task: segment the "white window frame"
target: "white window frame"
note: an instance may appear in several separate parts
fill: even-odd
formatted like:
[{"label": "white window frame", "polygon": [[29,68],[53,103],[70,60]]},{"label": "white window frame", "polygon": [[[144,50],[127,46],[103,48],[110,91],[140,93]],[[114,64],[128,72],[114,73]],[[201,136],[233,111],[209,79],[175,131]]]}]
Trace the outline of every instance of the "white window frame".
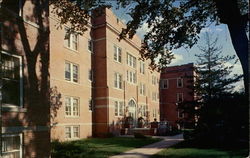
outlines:
[{"label": "white window frame", "polygon": [[114,45],[114,55],[113,53],[114,57],[114,61],[119,62],[117,63],[122,63],[122,49],[116,45]]},{"label": "white window frame", "polygon": [[127,53],[127,65],[128,65],[133,68],[136,68],[136,61],[137,61],[136,57],[132,55],[129,53]]},{"label": "white window frame", "polygon": [[145,74],[145,62],[142,61],[138,62],[140,63],[140,72],[141,74]]},{"label": "white window frame", "polygon": [[[72,139],[70,140],[75,139],[79,139],[80,137],[80,126],[78,125],[74,125],[70,126],[65,126],[64,129],[65,139],[69,140]],[[70,128],[70,136],[68,139],[66,136],[66,128]],[[78,137],[75,137],[74,134],[74,127],[77,127],[78,129]]]},{"label": "white window frame", "polygon": [[[169,80],[167,79],[162,79],[161,82],[161,89],[168,89],[169,87]],[[165,85],[166,85],[166,86],[165,87]]]},{"label": "white window frame", "polygon": [[119,73],[115,72],[114,75],[114,87],[118,89],[122,89],[123,85],[122,80],[122,75]]},{"label": "white window frame", "polygon": [[[80,68],[78,64],[75,64],[68,61],[65,61],[65,62],[64,77],[66,81],[75,83],[79,83],[80,79]],[[66,77],[66,73],[65,75],[66,71],[66,64],[69,64],[70,66],[70,79],[67,79]],[[77,81],[78,82],[74,81],[74,76],[73,67],[76,66],[78,70],[77,75]]]},{"label": "white window frame", "polygon": [[88,39],[88,46],[87,44],[88,48],[87,48],[89,52],[93,53],[93,40],[92,39]]},{"label": "white window frame", "polygon": [[[65,96],[64,103],[65,109],[64,107],[65,111],[65,117],[79,117],[80,115],[80,98],[79,97]],[[70,103],[69,108],[70,106],[70,113],[68,116],[66,109],[66,100],[68,97],[70,101],[69,105]],[[75,113],[74,108],[74,99],[78,100],[78,102],[77,109],[78,109],[76,113],[78,114],[74,115],[74,111]]]},{"label": "white window frame", "polygon": [[[74,51],[78,52],[79,48],[79,35],[76,33],[69,33],[67,32],[68,28],[66,26],[64,30],[65,33],[64,46],[69,49]],[[73,48],[73,43],[76,43],[76,49]],[[76,40],[76,41],[73,40],[73,36],[75,35],[77,39]],[[69,38],[66,38],[67,37]]]},{"label": "white window frame", "polygon": [[140,82],[139,89],[139,94],[143,96],[147,95],[146,94],[146,85],[145,84]]},{"label": "white window frame", "polygon": [[88,72],[88,80],[92,82],[93,80],[93,69],[89,69]]},{"label": "white window frame", "polygon": [[20,104],[18,105],[8,104],[4,104],[3,102],[3,106],[12,106],[17,107],[15,106],[23,107],[23,92],[24,88],[23,83],[23,67],[22,56],[15,55],[8,53],[4,51],[1,51],[1,53],[12,57],[18,58],[19,60],[20,65],[19,66],[19,77],[20,75],[19,84],[20,82],[19,86],[20,92],[19,90],[20,98],[19,97]]},{"label": "white window frame", "polygon": [[137,82],[137,72],[135,71],[131,71],[127,70],[127,80],[129,83],[136,84]]},{"label": "white window frame", "polygon": [[115,117],[120,117],[124,116],[124,102],[122,101],[114,101],[114,111]]},{"label": "white window frame", "polygon": [[[177,103],[183,102],[184,100],[184,94],[182,93],[178,93],[176,94],[177,98],[177,100],[176,98]],[[182,100],[181,98],[181,102],[179,99],[181,95]]]},{"label": "white window frame", "polygon": [[[20,158],[23,158],[23,136],[20,132],[19,134],[3,134],[2,137],[14,137],[19,136],[20,141],[20,145],[19,150],[10,151],[6,152],[3,152],[3,154],[7,153],[5,154],[10,153],[20,151],[19,154],[20,152]],[[5,158],[4,156],[3,158]],[[2,146],[3,148],[3,145]]]},{"label": "white window frame", "polygon": [[[176,82],[177,80],[176,84],[177,82],[177,88],[183,88],[183,79],[181,78],[177,78]],[[178,83],[179,83],[180,80],[181,82],[180,81],[181,85],[180,87]]]}]

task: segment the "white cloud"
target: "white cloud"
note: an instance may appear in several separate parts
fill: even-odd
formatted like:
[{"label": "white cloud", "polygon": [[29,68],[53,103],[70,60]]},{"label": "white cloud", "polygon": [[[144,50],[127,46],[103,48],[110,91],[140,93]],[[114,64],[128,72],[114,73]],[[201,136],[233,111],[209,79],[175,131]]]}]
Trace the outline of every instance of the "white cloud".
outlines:
[{"label": "white cloud", "polygon": [[175,59],[173,59],[170,65],[171,66],[175,65],[183,61],[184,59],[182,55],[178,54],[174,54]]},{"label": "white cloud", "polygon": [[143,37],[145,34],[145,33],[150,31],[150,28],[148,28],[148,24],[146,22],[144,23],[143,24],[140,28],[138,28],[137,32],[139,36]]},{"label": "white cloud", "polygon": [[221,28],[218,28],[214,29],[218,32],[220,32],[224,30]]}]

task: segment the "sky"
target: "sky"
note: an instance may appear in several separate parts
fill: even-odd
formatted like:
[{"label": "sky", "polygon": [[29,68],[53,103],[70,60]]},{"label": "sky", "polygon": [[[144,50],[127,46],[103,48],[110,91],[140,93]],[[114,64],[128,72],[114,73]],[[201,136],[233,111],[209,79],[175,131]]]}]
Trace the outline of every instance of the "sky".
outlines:
[{"label": "sky", "polygon": [[[186,49],[182,48],[171,51],[175,54],[175,58],[170,65],[170,66],[179,65],[190,63],[196,63],[197,59],[194,54],[198,54],[200,51],[197,46],[197,45],[201,45],[204,44],[203,36],[206,32],[214,34],[213,35],[213,37],[218,37],[218,46],[222,46],[222,51],[223,55],[236,55],[236,53],[234,50],[229,33],[227,26],[228,25],[221,24],[219,25],[211,24],[205,28],[202,29],[200,35],[199,33],[200,39],[197,44],[195,45],[190,49]],[[129,9],[130,5],[128,8],[122,9],[117,10],[116,7],[111,7],[113,11],[118,18],[126,24],[126,23],[130,18],[131,17],[125,13],[129,11]],[[141,28],[137,29],[137,34],[142,38],[145,33],[148,29],[146,23],[144,23]],[[234,66],[233,73],[234,74],[243,74],[243,73],[240,62],[239,62]],[[235,84],[235,90],[241,90],[243,87],[243,81],[241,81]],[[227,63],[228,66],[233,64],[231,63]],[[112,6],[115,6],[115,4],[112,4]]]}]

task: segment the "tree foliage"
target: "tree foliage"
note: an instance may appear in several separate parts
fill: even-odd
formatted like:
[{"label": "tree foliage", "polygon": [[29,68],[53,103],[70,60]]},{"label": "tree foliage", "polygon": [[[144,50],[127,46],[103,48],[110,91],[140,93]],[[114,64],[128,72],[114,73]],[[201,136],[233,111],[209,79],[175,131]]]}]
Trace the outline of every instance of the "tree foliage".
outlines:
[{"label": "tree foliage", "polygon": [[[151,59],[151,66],[161,68],[167,66],[173,58],[171,51],[181,47],[190,48],[198,42],[200,30],[212,22],[219,21],[219,16],[225,21],[225,14],[232,17],[229,10],[219,8],[219,15],[217,10],[220,5],[216,5],[218,0],[174,0],[116,0],[118,6],[124,8],[129,7],[127,14],[131,16],[131,20],[127,22],[127,27],[123,29],[120,35],[120,38],[132,38],[135,34],[138,28],[140,28],[144,23],[148,24],[149,31],[144,35],[144,43],[141,48],[140,52],[143,58]],[[70,22],[73,29],[84,32],[88,23],[92,11],[97,8],[111,7],[109,0],[105,1],[101,0],[51,0],[51,2],[54,6],[54,12],[58,14],[61,19],[61,25]],[[247,0],[240,0],[238,4],[240,9],[245,11],[247,7]],[[235,0],[230,0],[230,3]],[[224,12],[220,12],[222,9]],[[239,19],[236,15],[236,19]],[[158,63],[158,59],[161,58]]]}]

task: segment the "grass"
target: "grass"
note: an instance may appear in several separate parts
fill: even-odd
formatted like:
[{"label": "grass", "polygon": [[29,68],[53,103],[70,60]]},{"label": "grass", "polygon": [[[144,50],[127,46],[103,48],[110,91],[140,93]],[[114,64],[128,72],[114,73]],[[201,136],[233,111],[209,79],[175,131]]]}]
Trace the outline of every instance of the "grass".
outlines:
[{"label": "grass", "polygon": [[74,141],[62,142],[58,142],[56,141],[52,143],[52,158],[106,158],[113,155],[116,155],[125,151],[140,147],[149,144],[159,141],[160,141],[160,139],[148,138],[142,139],[130,138],[114,137],[112,138],[93,138],[85,139]]},{"label": "grass", "polygon": [[233,146],[229,147],[217,147],[206,144],[200,144],[196,142],[192,141],[184,141],[170,148],[165,149],[157,154],[152,156],[152,158],[244,158],[248,156],[248,148],[245,146],[239,145],[239,146],[231,144]]}]

